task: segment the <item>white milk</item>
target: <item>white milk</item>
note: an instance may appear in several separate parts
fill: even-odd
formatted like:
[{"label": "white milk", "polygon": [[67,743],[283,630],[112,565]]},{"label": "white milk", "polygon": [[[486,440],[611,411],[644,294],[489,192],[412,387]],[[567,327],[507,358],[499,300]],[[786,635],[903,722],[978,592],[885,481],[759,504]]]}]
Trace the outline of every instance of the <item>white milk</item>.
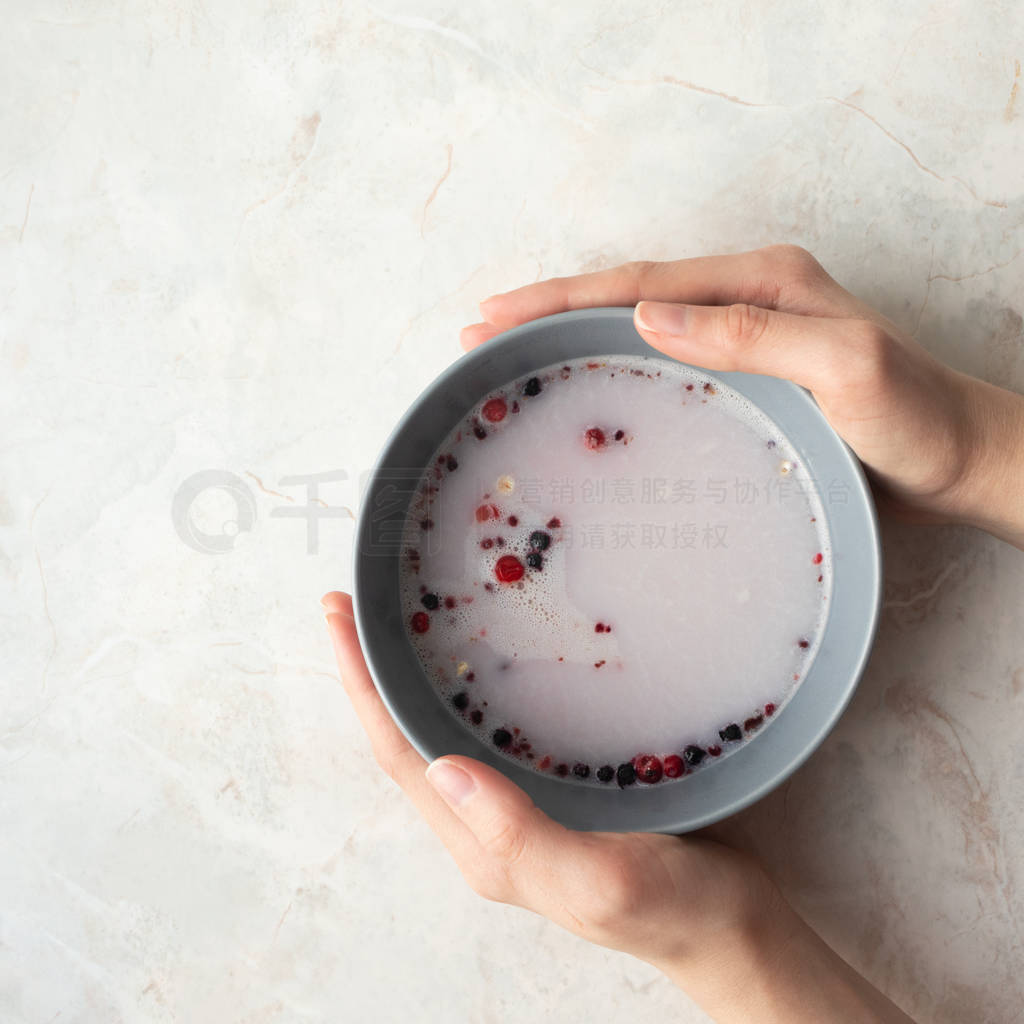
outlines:
[{"label": "white milk", "polygon": [[[640,357],[608,357],[548,367],[524,393],[528,377],[484,397],[439,449],[407,519],[401,602],[411,641],[451,712],[492,743],[497,729],[501,745],[522,762],[560,775],[583,763],[594,783],[598,767],[632,762],[638,755],[679,756],[689,744],[707,751],[702,768],[741,745],[719,735],[734,722],[748,739],[767,727],[807,670],[821,632],[830,582],[830,559],[819,498],[792,448],[771,421],[736,393],[678,365]],[[510,556],[523,568],[521,579],[504,583],[495,576],[498,559]],[[545,551],[532,548],[529,535],[539,529],[550,539]],[[526,562],[531,550],[542,559],[537,569]]]}]

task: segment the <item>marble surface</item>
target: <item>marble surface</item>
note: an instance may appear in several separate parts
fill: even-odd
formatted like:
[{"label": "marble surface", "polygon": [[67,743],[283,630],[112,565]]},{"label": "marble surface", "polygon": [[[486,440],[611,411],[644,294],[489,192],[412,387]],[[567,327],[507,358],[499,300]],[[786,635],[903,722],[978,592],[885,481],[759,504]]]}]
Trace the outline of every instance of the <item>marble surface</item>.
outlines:
[{"label": "marble surface", "polygon": [[[488,293],[559,272],[785,241],[808,245],[834,274],[959,368],[1024,391],[1023,13],[1017,4],[740,2],[682,4],[434,2],[39,2],[6,3],[0,45],[0,822],[0,1019],[6,1022],[602,1021],[704,1022],[705,1016],[649,966],[580,942],[531,914],[477,899],[398,790],[378,772],[337,681],[317,601],[323,591],[350,582],[350,546],[360,478],[404,406],[457,354],[456,333]],[[1024,900],[1023,554],[971,530],[886,527],[887,603],[877,648],[853,706],[823,748],[791,782],[733,822],[805,914],[850,960],[922,1021],[1021,1021]],[[197,489],[182,540],[172,504],[191,480]],[[308,539],[308,507],[325,511],[315,545]]]}]

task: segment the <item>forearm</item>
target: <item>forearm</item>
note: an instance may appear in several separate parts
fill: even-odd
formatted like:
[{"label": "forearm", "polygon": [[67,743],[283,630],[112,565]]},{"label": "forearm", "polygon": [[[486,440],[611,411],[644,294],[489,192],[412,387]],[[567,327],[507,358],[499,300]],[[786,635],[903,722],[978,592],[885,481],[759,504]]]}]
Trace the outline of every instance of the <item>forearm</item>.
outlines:
[{"label": "forearm", "polygon": [[970,470],[966,475],[960,497],[963,521],[979,527],[1024,550],[1024,396],[972,378],[962,377],[969,414],[973,427],[974,442]]},{"label": "forearm", "polygon": [[781,898],[779,904],[758,920],[745,934],[723,938],[717,947],[710,945],[702,957],[656,965],[720,1024],[822,1024],[912,1024],[912,1020],[832,950]]}]

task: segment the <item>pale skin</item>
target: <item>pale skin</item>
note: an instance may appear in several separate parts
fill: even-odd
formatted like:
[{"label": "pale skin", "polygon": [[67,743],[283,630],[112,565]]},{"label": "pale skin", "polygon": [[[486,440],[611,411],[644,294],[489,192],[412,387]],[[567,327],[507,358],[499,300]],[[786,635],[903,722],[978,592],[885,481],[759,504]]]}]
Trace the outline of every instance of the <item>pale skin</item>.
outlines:
[{"label": "pale skin", "polygon": [[[574,832],[549,819],[504,775],[470,758],[446,755],[428,766],[395,725],[376,692],[360,649],[349,595],[333,591],[322,599],[342,681],[382,769],[405,791],[452,855],[469,884],[483,897],[530,909],[589,941],[632,954],[656,966],[718,1021],[793,1024],[835,1022],[905,1022],[911,1019],[836,954],[793,910],[755,858],[708,837]],[[714,370],[740,370],[788,378],[810,389],[828,419],[864,463],[882,510],[912,522],[973,524],[1024,550],[1024,397],[961,374],[937,362],[912,338],[839,286],[808,253],[792,246],[775,246],[753,252],[660,263],[635,263],[586,275],[548,280],[491,297],[480,304],[484,320],[462,330],[461,342],[467,350],[520,323],[569,309],[593,306],[635,306],[636,329],[650,345],[680,360]]]}]

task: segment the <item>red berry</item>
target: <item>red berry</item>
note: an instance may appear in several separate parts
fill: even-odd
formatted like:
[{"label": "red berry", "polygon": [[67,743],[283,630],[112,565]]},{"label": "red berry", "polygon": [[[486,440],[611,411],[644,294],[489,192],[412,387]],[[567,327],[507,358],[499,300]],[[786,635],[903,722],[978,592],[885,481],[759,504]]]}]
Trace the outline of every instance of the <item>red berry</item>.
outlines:
[{"label": "red berry", "polygon": [[478,522],[485,522],[491,519],[498,519],[500,515],[499,509],[493,504],[483,504],[475,510],[475,517]]},{"label": "red berry", "polygon": [[507,404],[504,398],[496,397],[485,402],[481,410],[483,417],[490,422],[495,423],[502,421],[505,417],[507,412]]},{"label": "red berry", "polygon": [[663,767],[660,759],[652,755],[638,755],[634,760],[633,764],[638,778],[643,782],[653,784],[661,780],[663,773]]},{"label": "red berry", "polygon": [[722,751],[721,747],[717,745],[710,745],[707,749],[709,754],[714,757],[717,757],[721,755]]},{"label": "red berry", "polygon": [[764,709],[766,715],[770,717],[776,712],[776,706],[770,702],[765,704]]},{"label": "red berry", "polygon": [[800,648],[805,650],[809,648],[810,644],[808,640],[803,638],[798,641],[798,645]]},{"label": "red berry", "polygon": [[510,515],[507,521],[509,526],[514,527],[518,525],[519,519],[514,515]]},{"label": "red berry", "polygon": [[488,550],[493,547],[493,540],[489,538],[484,538],[480,543],[481,549]]},{"label": "red berry", "polygon": [[816,553],[812,559],[812,563],[816,565],[821,564],[823,560],[823,556],[821,552]]},{"label": "red berry", "polygon": [[624,436],[624,432],[621,428],[615,432],[614,439],[617,441],[621,441]]},{"label": "red berry", "polygon": [[561,527],[561,521],[558,517],[553,517],[548,521],[546,525],[548,529],[557,529]]},{"label": "red berry", "polygon": [[415,633],[420,634],[426,633],[429,629],[430,623],[429,617],[426,612],[418,611],[411,618],[411,628]]},{"label": "red berry", "polygon": [[676,755],[670,755],[665,758],[663,763],[664,773],[667,778],[677,778],[683,775],[685,771],[682,759]]},{"label": "red berry", "polygon": [[516,582],[524,577],[525,569],[519,559],[512,555],[506,555],[499,558],[495,566],[495,575],[499,582],[506,583]]},{"label": "red berry", "polygon": [[605,433],[599,428],[593,427],[586,430],[584,438],[585,446],[591,450],[598,450],[604,447],[606,443]]}]

